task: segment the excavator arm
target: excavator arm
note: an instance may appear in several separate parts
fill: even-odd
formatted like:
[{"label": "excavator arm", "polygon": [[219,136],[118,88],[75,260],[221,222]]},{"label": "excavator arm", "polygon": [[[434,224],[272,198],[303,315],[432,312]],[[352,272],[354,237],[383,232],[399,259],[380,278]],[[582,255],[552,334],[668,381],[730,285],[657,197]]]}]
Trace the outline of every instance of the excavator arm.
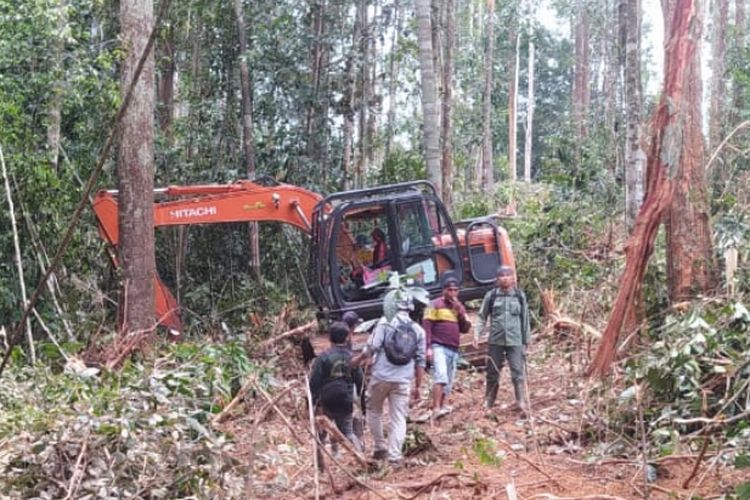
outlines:
[{"label": "excavator arm", "polygon": [[[267,186],[244,180],[232,184],[218,185],[173,186],[154,190],[155,196],[169,197],[170,201],[154,201],[154,227],[234,222],[278,222],[292,225],[310,234],[313,209],[323,198],[318,194],[297,186],[282,184]],[[117,192],[104,190],[97,193],[92,204],[102,237],[116,249],[119,243],[118,211]],[[155,305],[159,324],[178,332],[182,332],[182,325],[178,312],[178,302],[157,275],[155,279]]]}]

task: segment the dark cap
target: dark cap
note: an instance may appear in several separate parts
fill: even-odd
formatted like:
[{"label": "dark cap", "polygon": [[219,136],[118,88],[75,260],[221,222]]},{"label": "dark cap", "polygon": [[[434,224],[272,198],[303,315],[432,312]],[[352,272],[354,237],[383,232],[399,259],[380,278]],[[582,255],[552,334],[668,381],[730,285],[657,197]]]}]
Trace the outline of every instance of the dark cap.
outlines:
[{"label": "dark cap", "polygon": [[497,268],[496,276],[499,277],[508,276],[512,276],[514,275],[513,268],[512,268],[508,266],[501,266]]},{"label": "dark cap", "polygon": [[442,276],[441,282],[442,288],[458,287],[459,281],[457,277],[453,273],[449,273]]},{"label": "dark cap", "polygon": [[358,324],[362,322],[362,318],[354,311],[347,311],[342,317],[342,321],[347,324],[348,327],[351,328],[355,327]]}]

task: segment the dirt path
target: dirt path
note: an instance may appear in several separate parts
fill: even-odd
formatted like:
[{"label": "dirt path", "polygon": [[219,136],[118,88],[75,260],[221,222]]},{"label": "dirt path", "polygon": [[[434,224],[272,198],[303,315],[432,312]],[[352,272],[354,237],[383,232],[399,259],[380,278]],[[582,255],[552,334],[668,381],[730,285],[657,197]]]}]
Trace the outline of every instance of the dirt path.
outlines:
[{"label": "dirt path", "polygon": [[[488,413],[481,406],[485,373],[475,369],[460,370],[450,403],[455,409],[433,427],[428,423],[409,423],[407,440],[408,454],[403,467],[397,470],[381,469],[365,471],[344,451],[340,459],[343,466],[356,480],[331,463],[331,475],[321,473],[318,481],[321,497],[354,498],[507,498],[508,488],[516,490],[517,498],[644,498],[645,487],[641,461],[636,457],[617,457],[618,441],[610,438],[608,445],[593,443],[592,436],[607,428],[606,418],[596,412],[596,405],[586,400],[584,386],[588,382],[573,371],[572,355],[547,341],[534,344],[529,356],[529,378],[532,419],[524,418],[509,405],[513,400],[507,367],[502,370],[498,409]],[[307,410],[301,383],[293,381],[302,369],[289,366],[289,379],[277,382],[280,388],[294,382],[297,386],[279,401],[279,406],[306,442],[301,445],[273,411],[266,412],[263,421],[256,426],[252,420],[262,403],[257,400],[244,417],[227,425],[237,438],[239,457],[252,463],[247,489],[248,498],[315,498],[315,486]],[[743,478],[739,471],[723,467],[716,458],[709,456],[702,463],[688,490],[683,490],[681,484],[690,474],[695,462],[695,452],[653,463],[656,480],[648,484],[651,496],[685,498],[697,495],[707,498],[731,491]],[[428,411],[427,387],[421,402],[409,412],[412,419]],[[368,455],[372,452],[371,440],[365,432]],[[331,477],[336,485],[336,494],[331,487]]]}]

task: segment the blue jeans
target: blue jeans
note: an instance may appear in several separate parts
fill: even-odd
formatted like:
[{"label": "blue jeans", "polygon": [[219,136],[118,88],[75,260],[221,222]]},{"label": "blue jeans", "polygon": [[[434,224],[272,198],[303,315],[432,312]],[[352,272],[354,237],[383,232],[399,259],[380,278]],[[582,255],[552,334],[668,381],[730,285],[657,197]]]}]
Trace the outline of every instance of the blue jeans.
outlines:
[{"label": "blue jeans", "polygon": [[450,394],[455,376],[459,355],[458,351],[440,344],[433,343],[431,347],[433,354],[433,366],[432,370],[433,384],[440,384],[444,386],[443,390],[445,395]]}]

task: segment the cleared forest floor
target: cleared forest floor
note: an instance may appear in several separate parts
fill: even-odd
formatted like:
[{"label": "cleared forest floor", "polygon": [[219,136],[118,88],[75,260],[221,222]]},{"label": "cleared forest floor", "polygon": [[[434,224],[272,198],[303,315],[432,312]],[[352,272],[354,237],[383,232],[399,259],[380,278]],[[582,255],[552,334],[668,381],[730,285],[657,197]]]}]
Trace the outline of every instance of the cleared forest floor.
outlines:
[{"label": "cleared forest floor", "polygon": [[[385,467],[365,469],[343,448],[338,460],[344,469],[327,459],[328,472],[321,472],[317,480],[320,497],[359,498],[503,498],[516,494],[518,498],[643,498],[647,497],[710,498],[732,493],[748,472],[725,465],[720,455],[710,451],[703,457],[687,489],[681,486],[692,474],[702,443],[650,462],[649,475],[656,475],[646,485],[642,456],[627,456],[625,450],[635,449],[633,436],[613,437],[606,418],[607,409],[587,399],[586,380],[578,373],[582,368],[575,361],[582,353],[563,349],[550,337],[535,342],[529,356],[530,418],[524,418],[512,407],[513,396],[507,367],[503,368],[498,408],[488,413],[481,406],[484,389],[484,372],[472,368],[459,370],[450,403],[455,410],[432,426],[429,422],[408,422],[406,465],[396,471]],[[236,436],[241,461],[252,464],[246,487],[247,497],[315,498],[316,482],[301,364],[289,360],[288,379],[278,381],[278,393],[286,391],[276,404],[297,431],[297,440],[275,410],[259,398],[243,417],[224,424]],[[417,420],[428,412],[429,376],[419,404],[410,409],[410,419]],[[372,454],[372,442],[366,429],[367,457]]]}]

